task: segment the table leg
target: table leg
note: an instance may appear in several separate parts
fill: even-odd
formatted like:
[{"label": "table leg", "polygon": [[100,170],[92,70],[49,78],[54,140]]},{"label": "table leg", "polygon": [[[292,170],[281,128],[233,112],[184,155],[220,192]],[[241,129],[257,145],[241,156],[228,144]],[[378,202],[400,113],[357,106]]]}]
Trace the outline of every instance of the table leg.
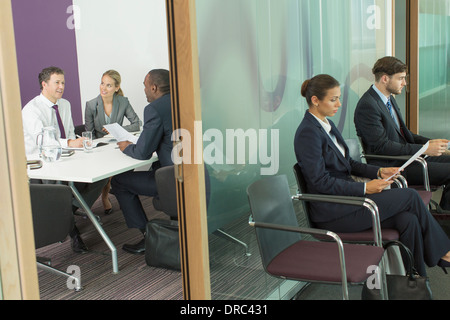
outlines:
[{"label": "table leg", "polygon": [[118,265],[117,252],[116,248],[94,215],[89,207],[84,200],[79,192],[75,187],[73,182],[69,182],[69,185],[75,197],[81,205],[85,211],[88,217],[94,225],[94,226],[100,234],[108,246],[111,251],[113,269],[113,273],[119,273]]}]

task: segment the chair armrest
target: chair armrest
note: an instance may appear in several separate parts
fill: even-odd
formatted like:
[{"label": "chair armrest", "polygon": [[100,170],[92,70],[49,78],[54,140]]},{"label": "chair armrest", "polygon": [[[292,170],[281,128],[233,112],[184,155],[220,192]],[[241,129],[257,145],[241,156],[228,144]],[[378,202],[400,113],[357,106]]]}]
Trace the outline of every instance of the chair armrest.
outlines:
[{"label": "chair armrest", "polygon": [[[430,182],[429,183],[428,165],[425,159],[421,157],[416,158],[413,162],[417,162],[422,166],[423,170],[424,186],[425,190],[430,191],[431,191]],[[367,159],[374,159],[395,160],[402,160],[406,162],[407,161],[412,157],[408,155],[394,156],[381,155],[369,154],[365,154],[361,156]]]},{"label": "chair armrest", "polygon": [[363,157],[367,159],[373,159],[392,160],[402,160],[406,161],[410,159],[412,157],[407,155],[395,156],[382,155],[370,154],[365,154],[360,157]]},{"label": "chair armrest", "polygon": [[382,243],[381,226],[378,208],[376,204],[373,200],[367,198],[359,197],[343,196],[331,195],[309,194],[298,194],[292,197],[293,200],[298,200],[314,202],[324,202],[342,204],[365,207],[369,210],[372,216],[372,223],[374,235],[374,241],[377,246],[382,247]]},{"label": "chair armrest", "polygon": [[302,234],[316,235],[327,236],[333,238],[336,243],[337,243],[340,263],[343,292],[344,296],[348,300],[347,289],[347,278],[346,267],[343,242],[337,234],[331,231],[320,229],[297,227],[276,224],[255,222],[253,220],[251,215],[249,221],[249,225],[253,227],[284,231],[289,232],[304,233]]},{"label": "chair armrest", "polygon": [[284,225],[268,223],[259,222],[255,222],[251,215],[249,218],[249,225],[253,227],[260,228],[278,230],[282,231],[300,233],[312,235],[327,236],[332,238],[338,242],[342,244],[340,237],[335,233],[331,231],[321,229],[311,228],[300,227]]},{"label": "chair armrest", "polygon": [[359,206],[363,206],[367,198],[361,197],[344,196],[334,195],[311,194],[297,194],[291,197],[294,200],[299,200],[315,202],[328,202],[332,203],[345,204]]}]

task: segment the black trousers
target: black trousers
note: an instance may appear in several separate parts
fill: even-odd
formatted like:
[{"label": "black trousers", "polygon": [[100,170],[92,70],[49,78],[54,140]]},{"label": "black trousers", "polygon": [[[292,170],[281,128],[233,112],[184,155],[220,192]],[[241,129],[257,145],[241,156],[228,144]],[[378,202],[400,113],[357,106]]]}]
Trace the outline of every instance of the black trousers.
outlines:
[{"label": "black trousers", "polygon": [[[447,254],[450,250],[450,241],[448,237],[424,204],[416,190],[412,189],[391,189],[380,193],[366,196],[374,201],[378,206],[382,228],[389,228],[398,230],[400,235],[400,241],[408,247],[413,254],[415,261],[415,268],[420,275],[426,276],[426,264],[430,267],[434,266],[439,262],[440,258]],[[316,227],[336,232],[358,232],[372,228],[372,218],[367,208],[361,208],[361,209],[339,219],[326,222],[316,223]]]},{"label": "black trousers", "polygon": [[140,200],[139,195],[148,196],[152,197],[157,196],[157,191],[155,177],[155,171],[151,170],[152,171],[130,171],[114,176],[111,181],[111,185],[112,189],[110,193],[114,194],[118,201],[127,224],[128,228],[137,228],[144,231],[148,220],[145,211]]}]

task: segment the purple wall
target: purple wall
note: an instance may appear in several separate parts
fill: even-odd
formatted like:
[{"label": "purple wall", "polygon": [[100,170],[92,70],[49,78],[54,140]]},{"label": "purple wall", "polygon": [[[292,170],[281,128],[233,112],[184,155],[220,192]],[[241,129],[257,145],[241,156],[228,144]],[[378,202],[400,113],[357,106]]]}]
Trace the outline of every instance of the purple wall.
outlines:
[{"label": "purple wall", "polygon": [[71,102],[74,125],[83,124],[80,91],[75,31],[67,27],[67,20],[73,21],[67,12],[67,8],[72,5],[72,0],[13,0],[12,5],[17,55],[22,107],[29,101],[40,93],[38,74],[44,67],[55,66],[62,68],[65,72],[66,87],[63,97]]}]

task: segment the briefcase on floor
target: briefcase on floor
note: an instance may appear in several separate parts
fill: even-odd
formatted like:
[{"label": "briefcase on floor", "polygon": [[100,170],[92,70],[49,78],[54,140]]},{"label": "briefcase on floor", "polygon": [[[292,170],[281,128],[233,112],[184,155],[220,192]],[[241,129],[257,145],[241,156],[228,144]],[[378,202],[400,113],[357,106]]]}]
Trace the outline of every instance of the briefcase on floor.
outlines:
[{"label": "briefcase on floor", "polygon": [[148,222],[146,226],[145,245],[145,258],[147,265],[155,267],[165,268],[179,271],[181,270],[180,253],[178,221],[172,220],[155,219]]}]

